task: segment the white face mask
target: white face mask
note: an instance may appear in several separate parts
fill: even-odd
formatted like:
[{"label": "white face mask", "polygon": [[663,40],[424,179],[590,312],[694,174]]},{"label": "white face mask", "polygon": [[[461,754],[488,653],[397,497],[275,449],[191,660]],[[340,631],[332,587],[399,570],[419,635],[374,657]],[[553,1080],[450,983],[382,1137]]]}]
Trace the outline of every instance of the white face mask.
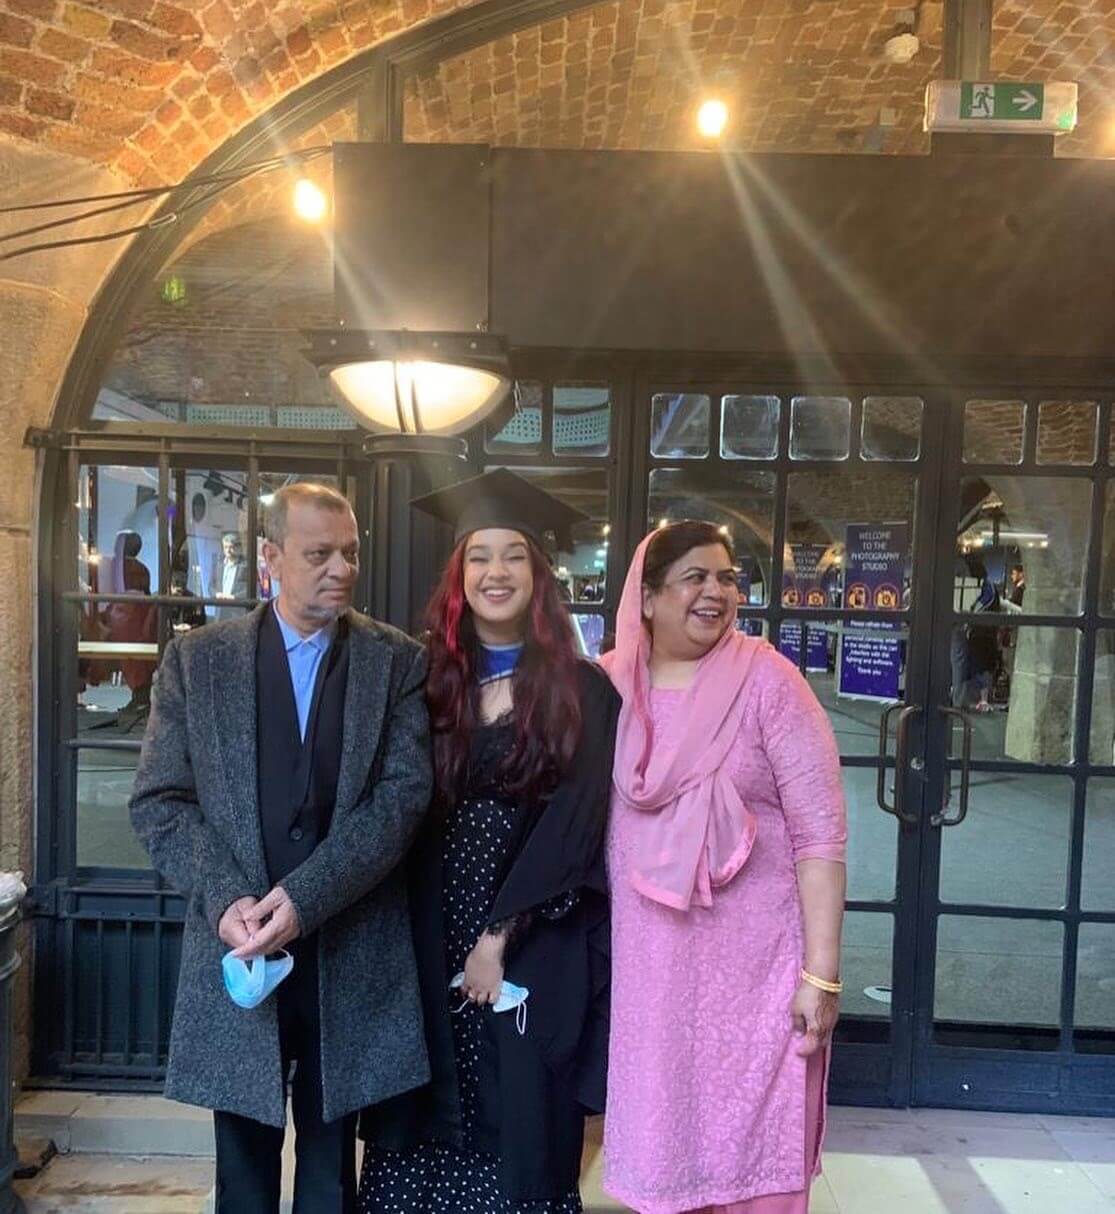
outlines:
[{"label": "white face mask", "polygon": [[[521,1036],[525,1035],[527,1018],[526,1001],[530,991],[505,980],[501,984],[500,994],[496,1002],[491,1005],[491,1010],[498,1013],[516,1010],[516,1026]],[[450,989],[459,989],[464,983],[464,972],[457,974],[450,983]],[[452,1013],[457,1014],[469,1006],[470,1001],[466,1000]]]}]

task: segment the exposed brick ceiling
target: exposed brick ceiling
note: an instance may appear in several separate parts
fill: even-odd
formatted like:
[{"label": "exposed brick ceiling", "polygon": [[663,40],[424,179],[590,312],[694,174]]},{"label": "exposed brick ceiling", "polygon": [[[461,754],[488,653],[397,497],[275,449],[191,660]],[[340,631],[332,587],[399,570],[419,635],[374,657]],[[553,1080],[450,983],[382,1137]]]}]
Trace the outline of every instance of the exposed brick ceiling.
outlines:
[{"label": "exposed brick ceiling", "polygon": [[[695,146],[691,115],[701,88],[722,85],[735,93],[734,143],[749,150],[917,152],[926,145],[919,128],[924,84],[940,72],[942,4],[937,0],[612,0],[503,40],[444,63],[407,85],[406,122],[409,137],[573,147],[682,148]],[[110,164],[134,180],[178,180],[232,133],[293,90],[380,40],[475,2],[461,0],[0,0],[0,131]],[[1081,128],[1058,143],[1061,155],[1115,155],[1115,0],[996,0],[992,68],[998,78],[1073,78],[1081,83]],[[909,66],[888,65],[881,52],[903,9],[915,9],[922,49]]]},{"label": "exposed brick ceiling", "polygon": [[695,131],[695,110],[709,89],[725,94],[734,115],[727,141],[733,146],[753,151],[918,151],[924,148],[920,125],[925,84],[940,74],[942,5],[922,3],[918,26],[922,49],[910,65],[888,65],[881,52],[886,40],[899,31],[895,7],[864,0],[613,0],[593,8],[503,39],[447,62],[408,84],[405,129],[411,139],[566,147],[687,150],[704,146]]},{"label": "exposed brick ceiling", "polygon": [[0,134],[14,135],[115,167],[127,177],[142,182],[180,180],[224,140],[286,95],[359,52],[391,36],[476,2],[472,0],[47,0],[0,0]]},{"label": "exposed brick ceiling", "polygon": [[[707,89],[720,89],[732,100],[734,117],[728,142],[747,151],[882,152],[908,153],[928,150],[921,124],[926,83],[941,76],[942,3],[879,3],[863,0],[615,0],[493,43],[443,63],[407,84],[406,129],[408,139],[581,148],[691,149],[702,145],[693,122],[698,101]],[[1077,133],[1058,142],[1061,155],[1115,155],[1115,1],[1073,5],[1046,0],[998,1],[995,5],[993,75],[1010,79],[1074,79],[1080,82],[1082,121]],[[913,9],[921,48],[911,64],[889,64],[882,55],[885,42],[900,29],[898,14]]]}]

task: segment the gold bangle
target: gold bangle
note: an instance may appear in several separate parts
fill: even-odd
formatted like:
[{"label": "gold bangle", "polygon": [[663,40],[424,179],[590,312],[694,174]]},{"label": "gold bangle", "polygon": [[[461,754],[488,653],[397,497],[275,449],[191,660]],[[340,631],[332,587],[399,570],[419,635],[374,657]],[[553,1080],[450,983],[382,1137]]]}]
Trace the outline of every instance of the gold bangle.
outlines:
[{"label": "gold bangle", "polygon": [[840,980],[829,981],[812,974],[802,967],[800,971],[800,976],[803,981],[827,993],[839,995],[843,990],[843,984]]}]

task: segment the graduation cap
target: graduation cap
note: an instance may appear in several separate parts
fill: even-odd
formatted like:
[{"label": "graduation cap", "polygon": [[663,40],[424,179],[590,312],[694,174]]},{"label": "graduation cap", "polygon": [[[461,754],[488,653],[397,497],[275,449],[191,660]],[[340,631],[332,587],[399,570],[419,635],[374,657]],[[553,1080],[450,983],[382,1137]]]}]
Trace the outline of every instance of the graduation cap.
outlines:
[{"label": "graduation cap", "polygon": [[477,530],[493,528],[514,530],[526,534],[543,548],[545,532],[553,531],[559,550],[572,551],[572,529],[575,524],[589,521],[587,514],[567,505],[527,480],[502,467],[413,500],[411,504],[423,512],[453,525],[455,542]]}]

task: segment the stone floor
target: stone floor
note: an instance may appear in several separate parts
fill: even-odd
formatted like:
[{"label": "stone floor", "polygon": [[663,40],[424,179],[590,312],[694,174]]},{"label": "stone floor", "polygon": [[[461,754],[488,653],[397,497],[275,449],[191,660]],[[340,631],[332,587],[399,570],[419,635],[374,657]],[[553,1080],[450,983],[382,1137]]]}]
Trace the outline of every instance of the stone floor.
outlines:
[{"label": "stone floor", "polygon": [[[934,1110],[881,1110],[834,1108],[831,1113],[824,1174],[815,1184],[811,1214],[1115,1214],[1115,1120],[1008,1115]],[[58,1155],[33,1179],[16,1183],[29,1214],[81,1211],[85,1214],[204,1214],[212,1209],[212,1161],[205,1153],[205,1116],[192,1113],[153,1099],[123,1103],[108,1097],[69,1097],[51,1103],[38,1096],[22,1103],[19,1117],[24,1132],[45,1127],[48,1116],[57,1117],[58,1136],[71,1152]],[[594,1125],[586,1155],[583,1189],[587,1212],[598,1214],[626,1209],[601,1193],[599,1127]],[[163,1141],[168,1154],[126,1155],[129,1138],[150,1148]]]}]

